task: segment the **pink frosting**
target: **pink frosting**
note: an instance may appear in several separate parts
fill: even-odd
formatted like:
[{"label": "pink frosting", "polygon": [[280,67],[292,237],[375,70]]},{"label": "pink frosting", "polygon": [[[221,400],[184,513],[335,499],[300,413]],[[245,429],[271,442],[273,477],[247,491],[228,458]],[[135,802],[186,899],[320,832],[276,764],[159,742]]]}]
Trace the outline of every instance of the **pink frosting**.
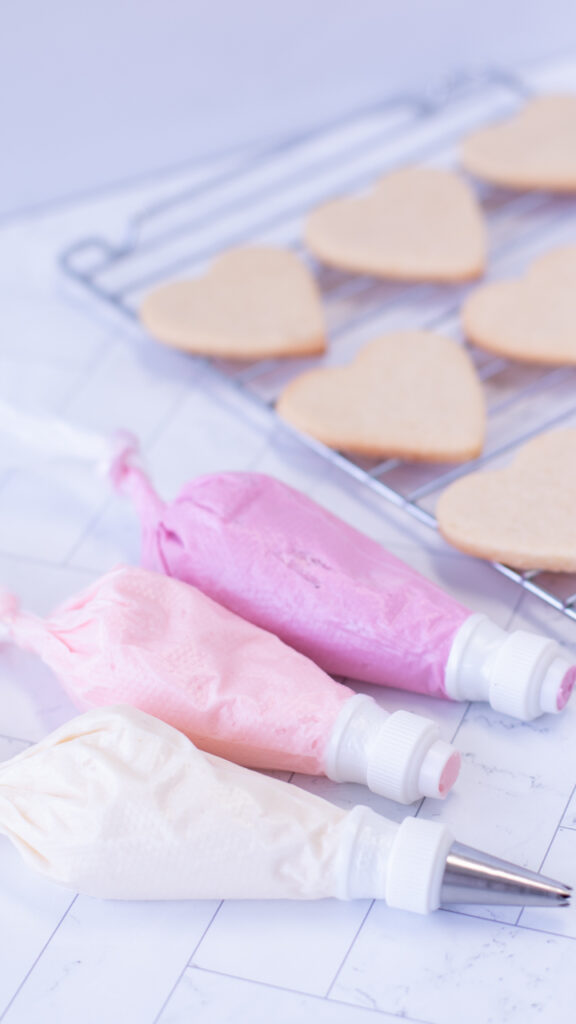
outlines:
[{"label": "pink frosting", "polygon": [[115,464],[114,483],[131,496],[139,511],[143,528],[142,564],[193,584],[234,612],[272,632],[316,662],[325,671],[357,679],[445,697],[444,671],[454,635],[471,612],[385,549],[296,490],[271,477],[262,474],[230,472],[200,477],[186,485],[174,503],[163,503],[140,468],[132,464],[129,455]]},{"label": "pink frosting", "polygon": [[7,594],[0,601],[14,643],[37,652],[59,677],[74,701],[84,708],[124,703],[140,708],[183,731],[201,748],[247,766],[322,774],[325,748],[343,703],[354,695],[350,689],[334,681],[313,663],[265,631],[241,619],[186,583],[142,569],[120,568],[110,572],[44,620],[20,611]]},{"label": "pink frosting", "polygon": [[562,680],[557,699],[557,705],[558,711],[562,711],[566,706],[576,683],[576,666],[568,669]]}]

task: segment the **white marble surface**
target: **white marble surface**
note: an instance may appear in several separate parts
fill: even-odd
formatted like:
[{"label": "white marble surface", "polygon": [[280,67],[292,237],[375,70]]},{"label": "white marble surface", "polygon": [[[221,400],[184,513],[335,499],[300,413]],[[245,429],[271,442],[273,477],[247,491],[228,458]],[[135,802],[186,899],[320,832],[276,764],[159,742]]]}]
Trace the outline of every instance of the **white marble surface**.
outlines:
[{"label": "white marble surface", "polygon": [[[168,1024],[279,1021],[339,1024],[399,1018],[423,1024],[529,1024],[533,1021],[573,1024],[576,993],[574,969],[575,912],[461,910],[419,919],[371,903],[265,904],[226,903],[120,904],[77,898],[30,873],[6,839],[0,839],[0,1019],[10,1024],[81,1022],[85,1024]],[[491,568],[448,549],[430,530],[411,521],[312,452],[208,368],[155,345],[66,286],[55,266],[56,253],[71,239],[94,232],[118,236],[129,215],[149,199],[176,189],[182,178],[104,196],[78,206],[19,220],[0,231],[0,397],[32,410],[59,413],[78,424],[106,432],[121,426],[137,431],[159,490],[169,497],[195,473],[234,468],[268,471],[295,485],[381,541],[474,608],[484,608],[502,625],[520,624],[551,632],[575,648],[576,626],[496,574]],[[521,726],[481,706],[466,707],[364,686],[390,709],[401,704],[432,715],[463,752],[463,776],[445,805],[425,802],[419,813],[449,822],[462,840],[576,883],[576,709],[572,705],[564,716]],[[41,613],[119,561],[138,561],[138,532],[134,514],[88,467],[35,459],[5,438],[0,453],[0,582],[17,591],[26,606]],[[74,714],[55,678],[32,657],[4,648],[0,653],[0,758],[10,757]],[[300,777],[294,782],[347,806],[359,800],[398,818],[417,809],[398,808],[356,786],[337,786],[325,780]]]}]

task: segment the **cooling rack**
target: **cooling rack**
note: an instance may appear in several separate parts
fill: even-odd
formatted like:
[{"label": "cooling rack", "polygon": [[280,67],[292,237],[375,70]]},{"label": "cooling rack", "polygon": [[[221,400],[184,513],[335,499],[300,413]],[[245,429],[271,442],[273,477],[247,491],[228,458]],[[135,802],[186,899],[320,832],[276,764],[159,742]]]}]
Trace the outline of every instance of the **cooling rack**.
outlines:
[{"label": "cooling rack", "polygon": [[[460,334],[458,310],[470,286],[406,285],[350,275],[318,265],[302,247],[302,219],[313,206],[339,194],[360,192],[390,168],[415,161],[446,167],[456,165],[459,138],[480,125],[513,113],[532,92],[521,78],[495,69],[475,75],[456,77],[431,94],[401,96],[364,109],[335,122],[253,153],[202,185],[194,185],[141,210],[127,225],[120,243],[97,237],[78,239],[60,255],[65,273],[97,300],[137,324],[137,310],[143,294],[161,281],[200,273],[222,249],[253,242],[290,246],[308,263],[322,291],[331,346],[323,357],[241,363],[213,359],[218,370],[257,401],[272,407],[287,381],[311,365],[347,363],[362,344],[383,331],[414,327],[440,330],[467,344]],[[413,464],[396,459],[375,462],[332,450],[299,432],[300,441],[412,516],[435,529],[434,504],[445,485],[480,466],[498,467],[508,460],[516,447],[547,428],[576,425],[576,371],[515,364],[468,348],[483,383],[488,411],[487,438],[482,456],[462,466]],[[491,246],[488,278],[518,274],[541,250],[576,239],[576,200],[542,193],[514,193],[474,183],[488,223]],[[576,619],[576,575],[518,571],[495,562],[494,568],[572,619]]]}]

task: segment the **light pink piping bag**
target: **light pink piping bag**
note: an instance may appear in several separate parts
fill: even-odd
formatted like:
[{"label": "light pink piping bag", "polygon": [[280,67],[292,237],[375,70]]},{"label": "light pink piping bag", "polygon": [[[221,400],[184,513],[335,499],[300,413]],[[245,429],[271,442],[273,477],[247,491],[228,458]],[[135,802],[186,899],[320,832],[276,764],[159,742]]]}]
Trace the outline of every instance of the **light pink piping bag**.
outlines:
[{"label": "light pink piping bag", "polygon": [[132,499],[142,522],[142,564],[193,584],[229,609],[272,632],[330,672],[355,679],[458,700],[486,700],[497,710],[525,720],[564,709],[576,681],[576,666],[554,640],[522,630],[509,633],[482,614],[475,614],[385,549],[296,490],[271,477],[255,473],[229,472],[201,476],[185,485],[176,500],[164,503],[135,459],[136,442],[127,435],[118,435],[118,449],[110,473],[114,486]]},{"label": "light pink piping bag", "polygon": [[0,613],[8,636],[18,646],[36,652],[56,673],[74,701],[82,708],[127,702],[183,730],[199,747],[247,766],[328,775],[332,780],[362,782],[379,794],[407,803],[425,796],[443,797],[458,775],[460,757],[453,747],[441,739],[438,727],[429,719],[401,710],[388,715],[371,697],[358,694],[331,679],[316,665],[271,634],[236,616],[191,586],[172,578],[137,568],[117,568],[58,609],[46,620],[20,611],[13,596],[4,593]]}]

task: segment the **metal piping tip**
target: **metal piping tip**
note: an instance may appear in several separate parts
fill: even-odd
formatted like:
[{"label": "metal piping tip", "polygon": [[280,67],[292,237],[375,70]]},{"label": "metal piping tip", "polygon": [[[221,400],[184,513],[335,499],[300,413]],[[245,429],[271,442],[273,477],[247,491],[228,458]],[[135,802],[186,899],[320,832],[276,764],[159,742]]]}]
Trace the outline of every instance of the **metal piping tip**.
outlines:
[{"label": "metal piping tip", "polygon": [[538,906],[569,906],[572,890],[569,886],[459,843],[453,843],[448,855],[440,895],[441,906],[461,903],[470,904],[509,905],[533,907]]}]

